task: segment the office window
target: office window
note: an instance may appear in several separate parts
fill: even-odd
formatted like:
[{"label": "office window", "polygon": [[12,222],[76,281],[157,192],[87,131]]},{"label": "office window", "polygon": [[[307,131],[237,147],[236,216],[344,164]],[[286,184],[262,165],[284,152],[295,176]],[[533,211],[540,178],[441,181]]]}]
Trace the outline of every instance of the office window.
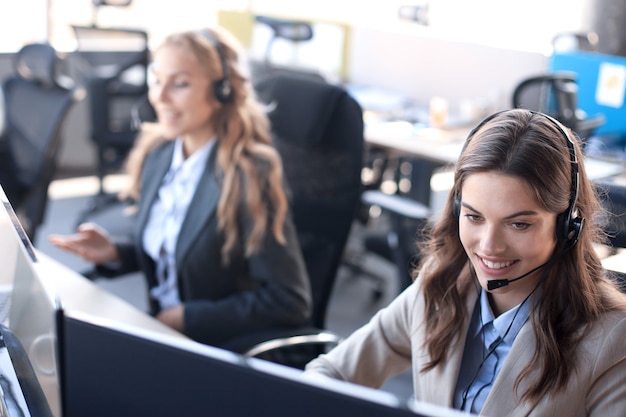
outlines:
[{"label": "office window", "polygon": [[44,41],[47,36],[47,27],[46,6],[47,0],[14,0],[0,2],[0,52],[14,52],[18,50],[26,43]]},{"label": "office window", "polygon": [[[365,3],[359,0],[318,0],[314,2],[275,0],[258,0],[247,2],[254,12],[309,18],[325,19],[392,30],[408,30],[411,25],[426,36],[435,36],[451,40],[476,43],[499,47],[542,52],[549,48],[553,36],[559,32],[577,30],[583,25],[583,10],[586,0],[417,0],[410,1],[390,0]],[[399,22],[398,11],[401,5],[417,4],[427,7],[428,25],[420,27],[415,23]]]},{"label": "office window", "polygon": [[99,24],[143,28],[149,31],[152,39],[157,40],[165,34],[174,30],[212,25],[216,22],[215,12],[219,9],[249,10],[255,13],[309,19],[319,19],[357,25],[365,25],[384,28],[395,28],[408,23],[400,23],[398,19],[398,7],[407,4],[428,4],[429,26],[421,28],[425,35],[442,37],[453,40],[460,40],[516,49],[540,51],[549,46],[552,36],[561,31],[580,29],[583,20],[582,9],[587,2],[583,0],[418,0],[410,1],[390,0],[371,2],[364,2],[360,0],[319,0],[312,2],[281,0],[215,0],[210,2],[191,0],[133,0],[129,7],[101,7],[96,15],[91,0],[14,0],[0,2],[0,51],[15,51],[28,42],[48,40],[59,50],[71,51],[76,47],[70,24],[90,24],[96,19]]}]

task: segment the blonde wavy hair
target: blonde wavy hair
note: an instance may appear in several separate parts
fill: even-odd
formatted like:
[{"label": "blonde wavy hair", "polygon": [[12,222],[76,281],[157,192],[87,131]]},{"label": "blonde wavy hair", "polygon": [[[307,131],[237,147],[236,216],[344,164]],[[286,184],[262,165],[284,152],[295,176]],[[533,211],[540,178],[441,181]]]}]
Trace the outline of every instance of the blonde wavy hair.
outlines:
[{"label": "blonde wavy hair", "polygon": [[[237,242],[239,234],[237,216],[241,202],[252,220],[252,228],[245,242],[245,252],[247,257],[259,249],[268,227],[279,242],[285,244],[283,228],[288,206],[284,188],[282,162],[280,156],[271,143],[270,126],[265,107],[257,100],[247,73],[247,67],[241,62],[243,55],[241,45],[230,33],[219,27],[197,31],[188,31],[171,34],[165,38],[159,47],[174,46],[189,51],[205,70],[208,78],[213,81],[222,79],[224,71],[216,45],[218,41],[227,71],[232,91],[231,98],[212,114],[212,119],[217,139],[216,156],[218,175],[222,190],[217,210],[218,226],[225,236],[225,243],[222,252],[224,262],[228,262],[230,252]],[[130,187],[121,194],[123,198],[139,199],[141,175],[144,160],[151,151],[164,141],[174,139],[164,137],[157,123],[143,123],[140,134],[126,162],[126,170],[130,177]],[[207,97],[215,99],[212,87]]]}]

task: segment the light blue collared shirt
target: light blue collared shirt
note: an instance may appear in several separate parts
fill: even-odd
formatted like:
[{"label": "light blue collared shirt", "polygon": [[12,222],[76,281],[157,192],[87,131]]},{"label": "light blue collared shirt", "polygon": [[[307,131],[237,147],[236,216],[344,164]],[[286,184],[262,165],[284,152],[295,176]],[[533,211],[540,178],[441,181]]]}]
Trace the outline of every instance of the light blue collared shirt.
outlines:
[{"label": "light blue collared shirt", "polygon": [[159,188],[158,195],[151,208],[149,218],[143,233],[143,246],[145,251],[157,264],[156,275],[159,285],[151,289],[151,295],[160,302],[161,308],[165,309],[181,304],[178,292],[175,256],[176,245],[181,227],[196,189],[206,165],[208,157],[215,141],[211,140],[204,146],[185,159],[183,153],[183,143],[181,138],[176,140],[170,168],[164,177]]},{"label": "light blue collared shirt", "polygon": [[530,313],[529,301],[525,301],[494,319],[486,291],[481,290],[481,294],[473,313],[467,335],[461,366],[454,397],[454,407],[459,409],[478,414],[481,410],[497,376],[500,372],[515,339],[524,324],[528,320]]}]

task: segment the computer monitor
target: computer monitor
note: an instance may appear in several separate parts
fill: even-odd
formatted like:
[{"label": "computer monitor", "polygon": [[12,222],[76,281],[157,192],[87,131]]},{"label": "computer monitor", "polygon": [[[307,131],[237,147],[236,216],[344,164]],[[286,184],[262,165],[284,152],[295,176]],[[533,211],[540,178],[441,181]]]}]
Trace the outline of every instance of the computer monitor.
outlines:
[{"label": "computer monitor", "polygon": [[461,416],[457,411],[435,406],[416,404],[412,407],[402,402],[393,394],[331,379],[307,376],[300,370],[257,359],[249,358],[230,352],[184,339],[176,338],[76,312],[59,310],[59,350],[63,417],[101,417],[116,415],[144,415],[153,417],[178,415],[188,417],[212,415],[219,416],[248,416],[261,415],[310,417],[329,416],[389,417],[442,416]]},{"label": "computer monitor", "polygon": [[[38,278],[38,259],[36,253],[17,216],[0,186],[0,244],[3,257],[3,266],[0,273],[0,312],[2,323],[0,330],[3,342],[0,351],[2,358],[0,369],[3,375],[12,374],[16,376],[16,384],[12,385],[11,391],[15,396],[7,405],[13,407],[23,406],[28,408],[21,415],[52,415],[52,408],[58,401],[58,383],[56,377],[56,359],[54,355],[55,337],[56,331],[54,317],[55,306],[53,300]],[[7,387],[2,387],[6,396]],[[11,360],[6,360],[6,352]],[[24,401],[18,401],[22,396]]]},{"label": "computer monitor", "polygon": [[[4,241],[11,240],[14,282],[8,322],[11,330],[24,347],[21,357],[32,365],[30,374],[34,374],[45,396],[38,404],[44,411],[36,415],[47,416],[46,409],[57,417],[140,416],[153,417],[179,415],[188,417],[212,415],[225,416],[241,415],[312,416],[358,416],[363,417],[462,416],[454,410],[425,404],[406,404],[393,394],[331,379],[307,377],[302,371],[209,346],[153,328],[119,320],[119,311],[132,312],[115,303],[115,317],[104,317],[98,309],[87,311],[76,303],[64,302],[50,283],[52,275],[63,271],[46,269],[49,265],[39,259],[5,199],[0,215],[0,227],[7,221],[10,226],[0,230]],[[25,397],[33,397],[37,390],[26,389]]]}]

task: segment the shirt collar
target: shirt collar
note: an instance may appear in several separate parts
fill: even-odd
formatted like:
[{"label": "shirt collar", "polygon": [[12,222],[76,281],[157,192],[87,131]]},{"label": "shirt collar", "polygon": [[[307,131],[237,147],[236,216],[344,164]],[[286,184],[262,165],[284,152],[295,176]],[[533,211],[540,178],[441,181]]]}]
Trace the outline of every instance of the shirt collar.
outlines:
[{"label": "shirt collar", "polygon": [[[183,142],[182,138],[177,138],[175,141],[174,150],[170,170],[175,171],[180,168],[183,164],[186,166],[192,166],[197,164],[201,161],[205,161],[215,142],[215,138],[213,138],[186,159],[184,159],[183,148]],[[187,167],[182,169],[188,169]]]},{"label": "shirt collar", "polygon": [[214,146],[215,140],[214,138],[209,141],[186,159],[184,158],[183,147],[183,142],[182,138],[177,138],[174,142],[174,148],[170,166],[163,180],[163,184],[169,184],[176,178],[180,179],[185,178],[199,178],[202,172],[201,166],[205,163],[208,158],[208,156]]},{"label": "shirt collar", "polygon": [[500,315],[499,317],[494,318],[488,299],[488,293],[481,289],[480,302],[480,310],[482,326],[479,326],[479,331],[483,327],[492,322],[494,328],[502,339],[507,343],[511,343],[515,338],[523,326],[530,316],[530,299],[526,300]]}]

